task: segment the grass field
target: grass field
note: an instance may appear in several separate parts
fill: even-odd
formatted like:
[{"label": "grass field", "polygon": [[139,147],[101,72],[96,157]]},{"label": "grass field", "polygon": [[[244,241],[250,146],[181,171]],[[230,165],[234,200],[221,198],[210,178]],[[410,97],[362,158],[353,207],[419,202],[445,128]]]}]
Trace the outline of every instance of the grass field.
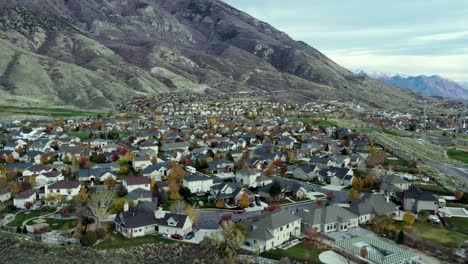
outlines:
[{"label": "grass field", "polygon": [[89,116],[95,116],[99,114],[98,112],[86,111],[76,110],[72,109],[58,108],[34,107],[26,107],[10,106],[0,105],[0,114],[20,114],[38,116],[66,117]]},{"label": "grass field", "polygon": [[447,149],[447,155],[452,158],[463,162],[466,163],[468,163],[468,152],[460,150],[449,149],[448,151]]},{"label": "grass field", "polygon": [[[411,229],[406,231],[423,239],[425,239],[446,247],[451,247],[455,241],[459,240],[468,240],[468,235],[461,233],[453,231],[427,223],[424,223],[416,221]],[[401,225],[400,223],[400,228],[402,228]]]},{"label": "grass field", "polygon": [[119,234],[108,233],[104,241],[93,247],[97,249],[102,250],[108,250],[122,248],[129,248],[139,246],[146,244],[164,243],[168,244],[179,243],[181,242],[177,241],[157,235],[148,235],[143,237],[131,238],[126,238]]},{"label": "grass field", "polygon": [[32,218],[47,214],[55,211],[55,208],[46,207],[38,210],[33,210],[21,212],[16,215],[14,220],[5,225],[11,227],[16,227],[21,225],[26,221]]},{"label": "grass field", "polygon": [[461,207],[467,209],[468,209],[468,204],[454,203],[446,203],[446,207]]},{"label": "grass field", "polygon": [[414,186],[418,187],[422,190],[426,191],[431,192],[434,194],[441,195],[452,195],[452,193],[444,189],[437,185],[431,184],[432,185],[424,184],[414,184]]},{"label": "grass field", "polygon": [[468,234],[468,218],[464,217],[451,217],[450,220],[451,224],[459,231],[465,234]]},{"label": "grass field", "polygon": [[295,261],[302,263],[306,261],[309,263],[321,263],[319,259],[318,255],[324,251],[324,250],[312,247],[311,247],[303,243],[298,245],[297,245],[286,250],[276,249],[265,252],[260,255],[263,257],[278,260],[284,257],[288,257],[290,260]]},{"label": "grass field", "polygon": [[[45,223],[49,224],[50,231],[51,230],[68,230],[74,228],[74,219],[66,220],[57,219],[51,218],[45,218],[46,222]],[[27,225],[31,225],[34,224],[33,220],[31,220],[26,223]]]}]

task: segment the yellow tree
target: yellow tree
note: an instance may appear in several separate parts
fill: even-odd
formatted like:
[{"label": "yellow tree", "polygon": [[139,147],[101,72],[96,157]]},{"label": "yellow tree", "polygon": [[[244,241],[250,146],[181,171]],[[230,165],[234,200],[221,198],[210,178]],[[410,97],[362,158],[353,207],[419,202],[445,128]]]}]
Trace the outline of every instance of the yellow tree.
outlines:
[{"label": "yellow tree", "polygon": [[360,177],[356,176],[354,178],[353,176],[352,184],[352,188],[358,191],[362,191],[363,187],[363,182]]},{"label": "yellow tree", "polygon": [[349,191],[348,195],[348,199],[352,201],[357,200],[360,198],[360,195],[358,191],[354,188],[353,188]]},{"label": "yellow tree", "polygon": [[152,156],[151,158],[151,162],[153,165],[157,163],[157,157],[156,156]]},{"label": "yellow tree", "polygon": [[75,200],[80,202],[84,204],[85,203],[86,203],[88,199],[88,195],[85,188],[82,188],[78,194],[73,197],[74,200],[75,198]]},{"label": "yellow tree", "polygon": [[372,172],[368,172],[366,176],[363,181],[363,184],[366,189],[370,189],[374,186],[375,182],[374,176],[373,176]]},{"label": "yellow tree", "polygon": [[463,197],[463,193],[461,189],[457,188],[454,193],[454,196],[457,200],[461,200]]},{"label": "yellow tree", "polygon": [[6,163],[14,163],[15,160],[13,155],[11,153],[7,155],[6,159]]},{"label": "yellow tree", "polygon": [[116,182],[112,177],[109,177],[104,180],[104,185],[109,189],[113,188],[114,186],[115,188]]},{"label": "yellow tree", "polygon": [[219,208],[223,208],[225,207],[225,203],[223,199],[218,199],[216,202],[216,207]]},{"label": "yellow tree", "polygon": [[416,218],[413,214],[409,213],[405,213],[403,217],[403,220],[406,227],[411,227],[413,225]]},{"label": "yellow tree", "polygon": [[30,176],[29,178],[28,176],[28,181],[31,185],[32,187],[36,186],[36,177],[34,176]]},{"label": "yellow tree", "polygon": [[14,195],[21,192],[21,188],[20,184],[16,181],[11,181],[8,185],[10,191],[12,195]]},{"label": "yellow tree", "polygon": [[245,193],[243,193],[240,200],[239,201],[239,206],[243,208],[245,208],[249,207],[250,201],[248,195]]},{"label": "yellow tree", "polygon": [[124,211],[124,204],[127,203],[128,203],[130,209],[131,208],[135,207],[135,204],[133,200],[128,200],[122,197],[115,200],[112,205],[112,210],[114,213],[119,214]]},{"label": "yellow tree", "polygon": [[199,222],[198,221],[200,217],[200,212],[196,207],[194,204],[193,206],[189,206],[187,209],[187,214],[192,222],[193,223]]}]

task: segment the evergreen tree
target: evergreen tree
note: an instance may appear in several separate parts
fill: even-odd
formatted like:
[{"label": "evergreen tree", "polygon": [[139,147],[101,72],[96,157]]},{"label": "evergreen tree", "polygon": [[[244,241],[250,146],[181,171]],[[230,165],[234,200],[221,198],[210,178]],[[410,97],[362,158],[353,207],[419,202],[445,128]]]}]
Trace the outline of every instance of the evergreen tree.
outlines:
[{"label": "evergreen tree", "polygon": [[399,234],[398,235],[396,243],[399,244],[403,244],[404,242],[404,234],[403,230],[400,230]]}]

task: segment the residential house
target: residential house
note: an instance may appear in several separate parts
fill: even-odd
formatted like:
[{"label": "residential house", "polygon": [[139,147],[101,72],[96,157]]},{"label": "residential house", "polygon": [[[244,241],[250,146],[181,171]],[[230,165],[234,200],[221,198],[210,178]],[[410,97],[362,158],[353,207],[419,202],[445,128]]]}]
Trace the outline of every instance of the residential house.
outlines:
[{"label": "residential house", "polygon": [[46,165],[40,164],[36,165],[34,165],[23,171],[23,176],[35,176],[46,173],[52,171],[52,168]]},{"label": "residential house", "polygon": [[358,200],[352,201],[349,208],[351,212],[359,216],[359,224],[371,222],[376,216],[389,215],[398,215],[398,206],[389,200],[388,195],[387,197],[381,194],[374,194],[366,193]]},{"label": "residential house", "polygon": [[332,167],[328,167],[321,170],[320,169],[319,175],[319,179],[321,182],[325,182],[332,185],[340,186],[347,186],[351,184],[354,176],[354,174],[353,170],[349,168]]},{"label": "residential house", "polygon": [[397,199],[401,201],[405,211],[409,211],[418,213],[422,210],[424,210],[432,212],[436,212],[438,208],[438,198],[434,196],[431,192],[423,191],[416,187],[412,187],[407,190],[403,192],[397,194]]},{"label": "residential house", "polygon": [[116,179],[116,174],[111,171],[107,169],[102,169],[96,168],[98,169],[80,169],[78,172],[78,176],[80,181],[81,181],[102,182],[109,178]]},{"label": "residential house", "polygon": [[255,196],[252,192],[247,189],[242,187],[239,183],[232,183],[226,182],[228,183],[222,183],[212,186],[210,190],[210,198],[216,201],[222,199],[227,207],[232,206],[238,206],[240,200],[244,193],[248,195],[250,203],[255,202]]},{"label": "residential house", "polygon": [[302,227],[302,233],[305,233],[309,230],[315,229],[319,232],[327,233],[337,231],[346,231],[351,228],[358,227],[359,223],[359,216],[353,213],[342,207],[335,205],[331,205],[329,206],[314,207],[305,210],[299,211],[296,215],[302,218],[301,229]]},{"label": "residential house", "polygon": [[142,170],[149,166],[153,165],[152,161],[152,157],[148,155],[144,155],[142,156],[138,156],[133,158],[132,165],[135,170]]},{"label": "residential house", "polygon": [[42,186],[62,180],[64,180],[64,177],[61,172],[60,172],[56,170],[52,170],[52,171],[40,174],[37,176],[36,176],[35,180],[37,185]]},{"label": "residential house", "polygon": [[270,190],[274,183],[274,181],[270,184],[260,187],[259,190],[258,194],[262,197],[268,200],[282,199],[285,198],[302,199],[306,197],[307,197],[307,190],[300,184],[296,182],[292,181],[278,181],[278,182],[281,186],[281,194],[277,197],[272,197],[270,194]]},{"label": "residential house", "polygon": [[149,202],[153,201],[152,193],[151,191],[140,188],[137,188],[130,192],[125,195],[125,199],[133,201],[136,204],[138,204],[138,202],[145,201]]},{"label": "residential house", "polygon": [[123,181],[123,185],[127,190],[129,193],[136,189],[140,188],[145,190],[150,191],[151,189],[151,179],[146,177],[128,177],[124,180]]},{"label": "residential house", "polygon": [[165,178],[168,176],[171,169],[169,165],[170,164],[165,162],[161,162],[149,166],[145,168],[142,172],[143,176],[148,177],[150,177],[160,182],[163,177]]},{"label": "residential house", "polygon": [[259,218],[247,220],[245,224],[247,228],[246,244],[251,248],[259,252],[264,252],[279,246],[295,237],[300,236],[301,230],[301,218],[286,211],[279,210],[269,213],[264,213]]},{"label": "residential house", "polygon": [[31,190],[26,190],[22,192],[15,195],[13,199],[13,205],[18,208],[26,208],[26,207],[28,203],[33,204],[37,199],[36,191],[29,189]]},{"label": "residential house", "polygon": [[231,161],[226,159],[216,159],[218,160],[214,160],[209,164],[208,171],[209,173],[213,174],[222,173],[233,172],[234,170],[234,162]]},{"label": "residential house", "polygon": [[294,177],[295,178],[303,180],[311,180],[317,177],[320,170],[319,170],[318,166],[309,164],[302,164],[300,165],[299,165],[294,169],[292,173]]},{"label": "residential house", "polygon": [[71,200],[74,196],[78,194],[81,188],[80,182],[76,181],[70,181],[62,180],[45,186],[45,194],[46,196],[50,194],[59,194],[65,197],[66,200]]},{"label": "residential house", "polygon": [[388,196],[395,197],[396,193],[405,191],[409,189],[410,185],[410,183],[401,177],[394,174],[390,174],[383,177],[382,182],[380,186],[380,191],[384,193],[384,194]]},{"label": "residential house", "polygon": [[204,175],[199,173],[191,173],[183,179],[183,186],[189,188],[192,194],[193,193],[206,193],[210,191],[210,189],[213,185],[213,178]]},{"label": "residential house", "polygon": [[257,185],[257,178],[261,175],[260,172],[254,169],[248,168],[244,169],[242,169],[237,171],[236,174],[236,181],[243,185],[251,187],[256,187]]},{"label": "residential house", "polygon": [[10,192],[8,187],[3,187],[5,188],[0,188],[0,202],[5,202],[11,199],[11,192]]}]

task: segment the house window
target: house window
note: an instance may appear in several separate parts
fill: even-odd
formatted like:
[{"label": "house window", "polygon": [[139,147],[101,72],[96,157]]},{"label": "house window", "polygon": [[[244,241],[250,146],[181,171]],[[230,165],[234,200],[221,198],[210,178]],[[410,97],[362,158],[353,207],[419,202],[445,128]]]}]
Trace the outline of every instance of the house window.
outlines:
[{"label": "house window", "polygon": [[289,224],[288,223],[287,228],[289,228]]},{"label": "house window", "polygon": [[255,240],[252,242],[255,244],[258,242]]},{"label": "house window", "polygon": [[280,231],[283,231],[283,227],[282,228],[281,226]]}]

